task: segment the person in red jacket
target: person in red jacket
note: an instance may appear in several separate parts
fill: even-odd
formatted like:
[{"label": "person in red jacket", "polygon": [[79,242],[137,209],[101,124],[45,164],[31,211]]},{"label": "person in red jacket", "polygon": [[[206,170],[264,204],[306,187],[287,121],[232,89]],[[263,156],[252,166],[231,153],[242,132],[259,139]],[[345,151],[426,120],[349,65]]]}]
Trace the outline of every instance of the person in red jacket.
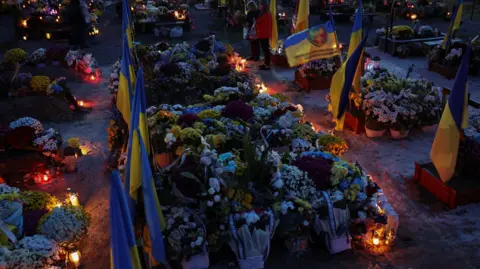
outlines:
[{"label": "person in red jacket", "polygon": [[270,70],[270,53],[269,40],[272,35],[272,15],[270,14],[268,2],[262,1],[259,6],[260,13],[258,17],[255,22],[256,36],[260,43],[260,45],[264,54],[264,64],[259,67],[263,70]]}]

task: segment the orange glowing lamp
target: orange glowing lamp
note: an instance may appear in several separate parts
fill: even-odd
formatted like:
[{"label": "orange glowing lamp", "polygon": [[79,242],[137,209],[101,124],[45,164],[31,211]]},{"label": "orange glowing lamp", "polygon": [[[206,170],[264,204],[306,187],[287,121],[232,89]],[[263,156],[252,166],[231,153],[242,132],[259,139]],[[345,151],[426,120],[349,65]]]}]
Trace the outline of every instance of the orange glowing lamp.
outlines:
[{"label": "orange glowing lamp", "polygon": [[80,266],[80,259],[81,255],[79,251],[77,250],[75,250],[69,253],[69,259],[72,264],[77,268]]},{"label": "orange glowing lamp", "polygon": [[78,197],[78,195],[73,189],[69,188],[67,190],[67,196],[68,200],[72,206],[78,206],[80,205]]},{"label": "orange glowing lamp", "polygon": [[28,24],[27,25],[27,20],[22,20],[21,23],[22,27],[27,28]]},{"label": "orange glowing lamp", "polygon": [[80,107],[83,107],[85,105],[84,101],[80,100],[77,102]]},{"label": "orange glowing lamp", "polygon": [[51,34],[50,33],[46,33],[46,39],[51,39]]},{"label": "orange glowing lamp", "polygon": [[411,14],[410,17],[411,20],[416,20],[418,16],[417,14]]}]

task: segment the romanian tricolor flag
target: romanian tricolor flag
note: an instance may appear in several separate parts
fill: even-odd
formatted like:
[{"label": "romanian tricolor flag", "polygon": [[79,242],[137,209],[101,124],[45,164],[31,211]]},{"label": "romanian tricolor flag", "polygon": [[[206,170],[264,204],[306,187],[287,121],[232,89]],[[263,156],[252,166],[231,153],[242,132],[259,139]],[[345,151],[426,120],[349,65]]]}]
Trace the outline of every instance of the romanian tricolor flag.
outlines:
[{"label": "romanian tricolor flag", "polygon": [[141,269],[141,265],[135,239],[132,220],[130,216],[126,198],[123,190],[119,172],[117,171],[113,171],[111,176],[110,189],[110,221],[111,243],[111,269]]},{"label": "romanian tricolor flag", "polygon": [[[363,9],[362,2],[363,1],[359,0],[356,15],[355,13],[355,18],[350,39],[348,52],[347,57],[350,57],[356,49],[362,40],[363,30],[362,32]],[[361,66],[363,63],[363,52],[362,50],[360,57],[359,63],[358,64],[353,82],[353,87],[357,93],[361,91],[360,81],[362,69]]]},{"label": "romanian tricolor flag", "polygon": [[461,22],[463,13],[464,1],[465,0],[459,0],[457,4],[456,8],[453,14],[452,15],[449,27],[442,43],[442,48],[444,49],[448,49],[450,45],[453,35],[460,27]]},{"label": "romanian tricolor flag", "polygon": [[308,0],[298,0],[296,10],[295,22],[295,26],[294,33],[298,33],[308,29],[309,27],[309,11],[310,1]]},{"label": "romanian tricolor flag", "polygon": [[119,84],[118,88],[116,105],[123,117],[123,118],[127,124],[130,124],[131,103],[133,90],[133,86],[135,82],[135,75],[130,52],[127,41],[126,37],[124,37],[123,42],[123,51],[122,56],[121,67],[119,77]]},{"label": "romanian tricolor flag", "polygon": [[[140,143],[141,161],[142,187],[145,212],[148,236],[151,245],[150,254],[149,252],[153,264],[166,263],[166,257],[164,244],[162,231],[167,227],[165,221],[155,187],[154,180],[149,161],[149,157],[142,138],[139,136]],[[138,127],[135,132],[139,133]]]},{"label": "romanian tricolor flag", "polygon": [[332,21],[329,21],[324,24],[308,29],[288,37],[284,43],[286,55],[290,66],[297,66],[317,59],[330,58],[341,54],[340,53],[337,47],[338,42]]},{"label": "romanian tricolor flag", "polygon": [[129,50],[133,49],[133,37],[132,24],[129,0],[123,0],[122,11],[122,35],[127,37],[128,43],[128,47],[131,49]]},{"label": "romanian tricolor flag", "polygon": [[362,41],[355,49],[346,62],[342,64],[342,65],[333,76],[331,85],[330,89],[330,93],[332,109],[333,116],[336,121],[336,130],[343,130],[344,117],[344,113],[347,109],[349,105],[350,97],[349,99],[350,92],[357,68],[359,62],[362,54],[367,37],[366,35]]},{"label": "romanian tricolor flag", "polygon": [[277,48],[278,42],[278,36],[277,17],[277,11],[276,0],[271,0],[270,5],[270,11],[272,18],[272,34],[270,40],[270,47],[275,50]]},{"label": "romanian tricolor flag", "polygon": [[432,148],[430,153],[430,157],[442,181],[446,182],[450,180],[454,174],[456,165],[461,134],[468,125],[468,99],[467,80],[468,68],[471,51],[470,43],[457,72],[456,78],[450,95],[442,115],[435,137]]}]

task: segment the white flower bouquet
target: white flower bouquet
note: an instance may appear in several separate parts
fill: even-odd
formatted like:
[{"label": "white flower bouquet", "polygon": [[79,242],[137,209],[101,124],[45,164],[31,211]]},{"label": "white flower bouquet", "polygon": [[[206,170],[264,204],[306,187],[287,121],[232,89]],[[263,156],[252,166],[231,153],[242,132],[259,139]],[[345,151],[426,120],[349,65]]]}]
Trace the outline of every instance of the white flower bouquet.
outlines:
[{"label": "white flower bouquet", "polygon": [[183,269],[205,268],[209,267],[208,253],[206,251],[206,233],[205,228],[200,218],[189,209],[184,207],[177,207],[166,207],[164,212],[166,217],[167,225],[164,235],[167,239],[169,246],[174,253],[177,259],[182,260]]},{"label": "white flower bouquet", "polygon": [[30,117],[22,117],[24,118],[19,118],[19,119],[10,123],[9,126],[12,129],[19,128],[17,127],[25,126],[33,128],[35,130],[35,134],[41,134],[43,131],[43,126],[40,121]]},{"label": "white flower bouquet", "polygon": [[86,233],[89,223],[89,217],[82,207],[64,206],[62,207],[56,207],[53,209],[41,219],[38,229],[39,233],[53,240],[54,240],[62,246],[68,247],[76,243],[76,242],[82,235]]},{"label": "white flower bouquet", "polygon": [[29,62],[36,64],[43,63],[47,60],[46,51],[46,49],[42,48],[40,48],[36,50],[29,56]]},{"label": "white flower bouquet", "polygon": [[339,66],[337,64],[338,57],[333,57],[333,58],[314,60],[300,66],[298,70],[302,73],[303,73],[305,77],[317,77],[321,76],[325,77],[329,77],[333,76],[338,69]]}]

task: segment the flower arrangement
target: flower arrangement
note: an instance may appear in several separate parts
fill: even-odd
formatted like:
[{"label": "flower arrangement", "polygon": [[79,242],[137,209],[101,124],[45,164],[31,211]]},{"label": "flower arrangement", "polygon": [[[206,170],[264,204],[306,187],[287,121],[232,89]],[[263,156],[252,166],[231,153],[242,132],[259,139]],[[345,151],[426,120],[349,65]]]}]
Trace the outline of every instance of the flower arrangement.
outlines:
[{"label": "flower arrangement", "polygon": [[206,244],[206,236],[205,229],[200,221],[199,217],[197,217],[188,209],[181,207],[172,207],[166,208],[164,212],[167,223],[167,227],[163,234],[166,237],[170,247],[176,255],[181,256],[178,258],[188,260],[190,257],[204,253]]},{"label": "flower arrangement", "polygon": [[48,92],[49,86],[51,82],[50,78],[46,76],[34,76],[30,82],[30,86],[33,91],[39,93],[47,94]]},{"label": "flower arrangement", "polygon": [[17,48],[13,48],[15,49],[11,49],[5,52],[4,57],[4,62],[8,63],[13,65],[22,63],[27,60],[28,55],[23,49]]},{"label": "flower arrangement", "polygon": [[55,242],[41,235],[35,235],[31,237],[25,237],[19,241],[14,250],[8,250],[4,249],[0,255],[0,260],[3,260],[7,268],[18,269],[24,268],[41,269],[52,264],[56,261],[60,260],[60,249]]},{"label": "flower arrangement", "polygon": [[338,66],[336,62],[338,60],[337,57],[333,57],[335,58],[322,59],[311,61],[307,63],[300,66],[299,69],[305,76],[306,77],[315,77],[320,76],[329,77],[333,76],[338,69]]},{"label": "flower arrangement", "polygon": [[21,193],[21,199],[24,203],[24,210],[27,211],[37,210],[42,209],[51,210],[56,207],[60,204],[60,202],[56,197],[45,192],[33,191],[25,191]]},{"label": "flower arrangement", "polygon": [[[206,239],[209,252],[221,250],[223,243],[228,242],[237,257],[241,268],[262,268],[277,219],[284,227],[278,235],[287,240],[301,236],[306,238],[318,220],[328,218],[328,204],[322,193],[327,194],[335,207],[341,204],[353,217],[367,205],[379,189],[359,166],[345,161],[339,157],[347,148],[345,141],[315,131],[311,124],[305,121],[303,107],[291,103],[283,95],[269,95],[255,90],[259,81],[237,82],[239,74],[232,70],[228,76],[236,83],[212,83],[200,100],[193,100],[185,105],[155,104],[147,110],[147,120],[153,144],[160,144],[161,154],[171,154],[177,160],[163,166],[162,179],[155,182],[159,191],[168,190],[171,205],[164,210],[168,213],[169,230],[181,225],[189,226],[188,233],[179,233],[171,243],[175,259],[182,259],[190,255],[191,260],[206,253],[202,245]],[[196,44],[195,51],[185,43],[162,50],[156,64],[144,67],[153,69],[160,75],[155,80],[166,79],[165,66],[176,66],[177,71],[168,74],[169,82],[187,85],[179,75],[189,73],[193,79],[198,71],[195,61],[202,57],[201,66],[214,59],[203,55],[213,45],[208,41]],[[399,107],[407,107],[404,101],[427,96],[414,89],[427,89],[427,86],[401,81],[387,74],[371,74],[362,81],[365,85],[365,95],[387,88],[393,102]],[[359,222],[363,224],[377,218],[380,213],[369,211],[369,215]],[[185,212],[194,212],[200,220],[190,217],[183,219]],[[182,202],[182,209],[169,210],[178,202]],[[205,223],[204,233],[198,230],[198,223]],[[364,233],[359,230],[355,235],[361,237]],[[358,225],[348,220],[346,225]],[[181,95],[185,99],[185,91],[180,90]],[[216,76],[219,81],[225,78]]]},{"label": "flower arrangement", "polygon": [[317,148],[319,148],[325,151],[339,156],[343,156],[341,155],[348,150],[348,146],[345,140],[339,137],[327,134],[323,134],[316,140]]},{"label": "flower arrangement", "polygon": [[69,246],[73,244],[86,233],[87,228],[89,224],[89,216],[82,207],[66,206],[52,208],[50,212],[41,219],[38,228],[39,233],[57,242],[62,246]]},{"label": "flower arrangement", "polygon": [[111,70],[109,77],[109,81],[108,88],[112,94],[118,91],[119,81],[119,75],[121,67],[121,61],[119,60],[112,65]]},{"label": "flower arrangement", "polygon": [[37,134],[37,135],[43,132],[43,126],[40,121],[30,117],[24,117],[10,123],[9,126],[11,129],[15,129],[22,126],[29,127],[33,128],[35,130],[35,134]]},{"label": "flower arrangement", "polygon": [[28,57],[29,62],[37,64],[42,63],[43,63],[47,60],[47,56],[46,51],[44,48],[40,48],[36,50]]}]

